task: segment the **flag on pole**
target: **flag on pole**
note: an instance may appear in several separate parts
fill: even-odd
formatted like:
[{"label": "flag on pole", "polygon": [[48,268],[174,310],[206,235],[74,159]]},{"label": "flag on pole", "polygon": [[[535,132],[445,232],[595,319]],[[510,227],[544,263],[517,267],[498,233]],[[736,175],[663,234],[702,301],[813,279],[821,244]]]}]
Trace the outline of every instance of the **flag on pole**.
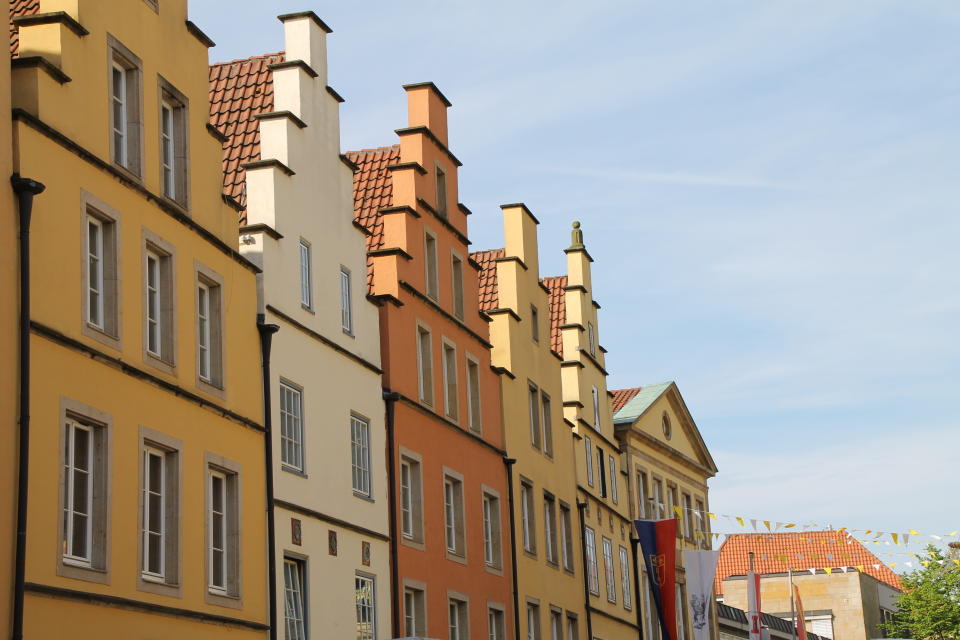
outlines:
[{"label": "flag on pole", "polygon": [[803,605],[800,596],[798,585],[794,585],[794,588],[797,614],[796,625],[799,640],[806,640],[805,617]]},{"label": "flag on pole", "polygon": [[667,520],[651,521],[634,521],[647,573],[649,584],[660,622],[662,640],[679,640],[677,634],[676,597],[676,538],[677,520],[672,518]]},{"label": "flag on pole", "polygon": [[748,624],[749,640],[762,640],[761,611],[760,582],[760,574],[748,570],[747,575],[748,603]]},{"label": "flag on pole", "polygon": [[699,551],[683,550],[683,562],[685,571],[688,600],[689,619],[693,630],[693,640],[710,640],[710,604],[713,599],[712,592],[716,569],[719,557],[719,551]]}]

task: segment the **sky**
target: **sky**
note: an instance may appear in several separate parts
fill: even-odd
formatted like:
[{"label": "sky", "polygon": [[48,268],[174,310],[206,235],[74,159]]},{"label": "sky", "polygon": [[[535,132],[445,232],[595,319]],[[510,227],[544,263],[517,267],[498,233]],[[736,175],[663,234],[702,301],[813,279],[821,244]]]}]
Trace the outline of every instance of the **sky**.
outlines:
[{"label": "sky", "polygon": [[[540,221],[541,275],[562,274],[571,221],[580,219],[593,263],[595,298],[602,305],[599,334],[607,354],[610,389],[675,380],[720,470],[710,484],[710,506],[716,513],[853,528],[942,534],[960,529],[960,211],[960,39],[960,3],[923,1],[628,1],[344,2],[233,0],[227,13],[221,0],[190,0],[190,18],[216,42],[211,62],[283,50],[281,13],[312,9],[335,30],[328,39],[331,86],[347,99],[341,110],[342,144],[345,150],[394,144],[393,130],[407,125],[403,84],[433,80],[451,101],[449,147],[464,164],[459,173],[460,199],[474,212],[469,225],[474,250],[502,246],[501,203],[524,201]],[[717,530],[739,529],[721,521]]]}]

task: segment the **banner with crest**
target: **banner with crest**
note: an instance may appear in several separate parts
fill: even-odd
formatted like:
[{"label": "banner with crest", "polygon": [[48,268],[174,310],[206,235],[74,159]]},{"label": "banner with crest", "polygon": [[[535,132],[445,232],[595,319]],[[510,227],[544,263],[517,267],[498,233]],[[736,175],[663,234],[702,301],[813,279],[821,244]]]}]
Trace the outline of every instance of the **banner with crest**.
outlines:
[{"label": "banner with crest", "polygon": [[660,623],[663,640],[677,640],[676,591],[676,545],[677,519],[650,521],[638,520],[634,522],[638,536],[650,587]]},{"label": "banner with crest", "polygon": [[683,564],[685,570],[689,618],[694,640],[711,640],[710,607],[713,600],[713,585],[720,551],[701,551],[683,550]]}]

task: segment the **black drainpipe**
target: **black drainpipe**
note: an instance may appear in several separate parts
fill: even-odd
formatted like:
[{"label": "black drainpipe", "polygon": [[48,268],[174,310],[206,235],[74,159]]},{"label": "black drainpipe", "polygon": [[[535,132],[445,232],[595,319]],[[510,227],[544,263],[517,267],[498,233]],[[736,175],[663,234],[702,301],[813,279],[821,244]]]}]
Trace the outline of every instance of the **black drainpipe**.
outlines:
[{"label": "black drainpipe", "polygon": [[514,510],[515,498],[513,480],[513,466],[517,460],[513,458],[505,457],[503,459],[506,469],[507,477],[509,516],[511,551],[511,562],[512,580],[515,638],[520,638],[520,618],[518,584],[518,575],[515,514]]},{"label": "black drainpipe", "polygon": [[584,580],[583,581],[584,588],[585,608],[586,621],[587,625],[588,639],[593,640],[592,622],[592,618],[589,589],[589,569],[587,559],[586,539],[585,530],[586,525],[584,512],[589,503],[585,502],[580,502],[578,499],[577,504],[581,534],[581,544],[583,571]]},{"label": "black drainpipe", "polygon": [[394,421],[395,403],[401,398],[398,393],[383,389],[383,398],[385,402],[386,418],[386,436],[388,484],[388,509],[390,544],[391,583],[392,601],[391,624],[392,637],[397,638],[401,636],[400,625],[400,604],[402,600],[399,584],[398,549],[397,514],[396,509],[397,499],[396,490],[395,435]]},{"label": "black drainpipe", "polygon": [[634,604],[636,608],[637,616],[638,636],[639,640],[643,640],[643,624],[640,587],[639,572],[639,558],[638,554],[639,540],[632,532],[630,539],[633,557],[633,580],[635,597],[634,598]]},{"label": "black drainpipe", "polygon": [[272,337],[280,328],[275,324],[265,324],[265,314],[257,314],[257,327],[260,338],[262,369],[263,399],[263,421],[265,442],[266,508],[268,547],[268,586],[269,636],[270,640],[277,640],[276,558],[276,538],[274,512],[274,488],[271,387],[270,364]]},{"label": "black drainpipe", "polygon": [[11,176],[11,183],[18,200],[19,215],[20,301],[19,336],[19,437],[17,515],[13,614],[11,640],[21,640],[23,636],[26,546],[27,537],[27,513],[29,470],[29,441],[30,351],[29,339],[30,307],[30,252],[29,235],[33,197],[45,191],[45,185],[32,179],[22,178],[17,172]]}]

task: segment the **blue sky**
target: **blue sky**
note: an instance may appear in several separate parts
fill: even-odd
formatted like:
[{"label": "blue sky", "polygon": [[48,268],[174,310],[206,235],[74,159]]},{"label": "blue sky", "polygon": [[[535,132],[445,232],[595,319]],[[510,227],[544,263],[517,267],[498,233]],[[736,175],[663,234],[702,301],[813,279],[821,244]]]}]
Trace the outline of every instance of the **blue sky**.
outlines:
[{"label": "blue sky", "polygon": [[335,30],[329,39],[331,85],[348,100],[342,107],[343,146],[350,149],[394,143],[393,130],[406,125],[404,83],[433,80],[451,100],[450,147],[461,158],[460,199],[474,211],[470,233],[475,249],[502,245],[499,203],[524,201],[540,219],[543,275],[562,272],[571,220],[580,219],[593,257],[596,298],[603,305],[600,334],[608,353],[611,389],[676,379],[721,471],[710,487],[715,512],[872,529],[942,533],[960,529],[957,494],[960,478],[960,215],[960,73],[960,3],[915,0],[644,2],[387,2],[233,1],[228,13],[219,0],[191,0],[191,18],[218,43],[210,58],[219,61],[283,49],[278,13],[313,9]]}]

